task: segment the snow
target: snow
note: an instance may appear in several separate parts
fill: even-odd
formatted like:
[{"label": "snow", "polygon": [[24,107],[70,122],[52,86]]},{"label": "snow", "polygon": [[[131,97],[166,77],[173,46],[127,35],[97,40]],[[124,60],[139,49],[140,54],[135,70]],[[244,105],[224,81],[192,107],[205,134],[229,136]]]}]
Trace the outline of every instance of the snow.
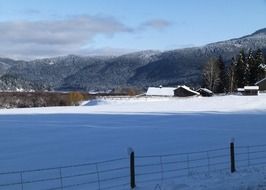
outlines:
[{"label": "snow", "polygon": [[201,94],[197,92],[184,85],[182,86],[178,86],[178,88],[182,88],[195,94],[195,95],[199,95]]},{"label": "snow", "polygon": [[49,65],[53,65],[56,64],[52,61],[51,61],[47,64]]},{"label": "snow", "polygon": [[149,87],[146,94],[148,96],[168,96],[170,97],[174,96],[174,90],[179,89],[177,88],[182,88],[195,94],[195,95],[199,95],[201,94],[197,92],[184,85],[180,86],[179,86],[175,88],[173,87],[161,87],[163,86],[157,87]]},{"label": "snow", "polygon": [[102,98],[82,103],[83,106],[79,107],[58,107],[36,108],[5,109],[0,111],[0,115],[7,115],[44,114],[103,114],[142,115],[148,114],[151,115],[164,115],[184,113],[200,113],[198,114],[208,113],[243,112],[265,111],[266,107],[266,94],[261,94],[258,96],[240,96],[234,95],[207,97],[191,97],[187,98],[169,97],[143,97],[135,98],[130,97],[124,98],[120,97],[116,98]]},{"label": "snow", "polygon": [[22,88],[16,88],[16,91],[19,92],[24,92],[24,89]]},{"label": "snow", "polygon": [[[266,173],[265,171],[266,167],[264,167],[260,169],[262,170],[256,169],[252,169],[242,170],[241,172],[234,174],[225,173],[221,173],[217,172],[215,175],[201,175],[192,176],[189,178],[185,180],[180,184],[172,183],[161,185],[161,189],[163,188],[171,190],[196,190],[194,189],[201,190],[209,190],[207,189],[216,190],[264,190],[266,185],[265,180]],[[150,190],[152,190],[155,188],[150,188]]]},{"label": "snow", "polygon": [[210,94],[212,94],[214,93],[210,90],[206,88],[201,88],[196,91],[202,90]]},{"label": "snow", "polygon": [[[189,152],[227,147],[231,139],[235,138],[236,145],[243,146],[250,145],[265,144],[265,135],[266,93],[258,96],[233,96],[196,97],[186,98],[163,97],[121,98],[105,98],[84,102],[83,106],[73,107],[63,107],[6,109],[0,110],[0,173],[8,171],[53,167],[106,160],[123,157],[128,157],[128,148],[132,147],[137,155],[150,155]],[[158,182],[150,185],[138,185],[138,190],[154,190],[157,183],[163,190],[177,190],[182,189],[187,190],[198,189],[217,190],[224,189],[235,190],[242,189],[259,190],[265,188],[265,169],[261,167],[241,170],[234,174],[226,172],[219,172],[203,175],[193,175],[186,178],[173,180],[162,184]],[[6,182],[0,176],[0,184]],[[76,190],[87,188],[80,187]],[[113,165],[118,167],[121,165]]]},{"label": "snow", "polygon": [[146,94],[148,96],[174,96],[174,90],[177,88],[167,87],[149,87]]},{"label": "snow", "polygon": [[245,85],[244,90],[259,90],[259,86],[246,86]]}]

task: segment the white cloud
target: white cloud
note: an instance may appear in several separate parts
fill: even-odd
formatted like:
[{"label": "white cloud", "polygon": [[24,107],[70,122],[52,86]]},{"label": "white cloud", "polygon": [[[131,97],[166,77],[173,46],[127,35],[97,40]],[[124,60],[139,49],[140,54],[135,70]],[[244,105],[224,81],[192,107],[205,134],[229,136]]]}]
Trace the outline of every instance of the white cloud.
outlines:
[{"label": "white cloud", "polygon": [[[19,21],[8,21],[0,22],[0,57],[8,57],[18,59],[30,59],[48,57],[71,54],[94,55],[92,54],[104,55],[113,53],[117,55],[126,52],[130,52],[130,49],[108,48],[104,47],[96,49],[90,48],[85,49],[82,47],[92,47],[95,37],[102,35],[106,37],[111,37],[118,33],[135,33],[142,32],[148,29],[161,30],[172,24],[165,20],[157,19],[147,21],[134,28],[129,27],[112,17],[105,17],[84,15],[82,16],[71,17],[67,19],[32,21],[21,20]],[[38,14],[33,9],[31,12]]]},{"label": "white cloud", "polygon": [[86,16],[81,16],[77,17],[73,17],[69,19],[49,21],[12,21],[0,22],[0,56],[16,58],[46,57],[59,55],[63,55],[75,52],[85,45],[92,41],[97,35],[112,36],[120,32],[132,32],[132,30],[113,18],[108,17]]}]

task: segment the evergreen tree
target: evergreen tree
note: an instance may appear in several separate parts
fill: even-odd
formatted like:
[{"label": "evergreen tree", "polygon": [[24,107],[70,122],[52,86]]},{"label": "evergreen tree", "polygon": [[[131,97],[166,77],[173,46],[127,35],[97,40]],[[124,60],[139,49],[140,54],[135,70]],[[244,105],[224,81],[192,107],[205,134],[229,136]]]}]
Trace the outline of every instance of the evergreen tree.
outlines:
[{"label": "evergreen tree", "polygon": [[218,58],[217,62],[219,69],[219,76],[220,80],[219,83],[217,87],[218,88],[214,90],[219,93],[224,93],[226,90],[226,85],[227,81],[226,72],[225,64],[223,60],[222,56],[218,56],[220,57]]},{"label": "evergreen tree", "polygon": [[256,65],[255,58],[254,58],[252,50],[250,50],[247,58],[247,67],[246,72],[247,84],[250,85],[254,85],[257,80],[258,70],[258,66]]},{"label": "evergreen tree", "polygon": [[236,85],[238,88],[243,87],[247,84],[247,74],[246,76],[247,71],[246,58],[244,51],[245,50],[241,50],[236,62],[234,76],[235,74],[235,79]]},{"label": "evergreen tree", "polygon": [[258,49],[255,54],[255,64],[257,67],[257,77],[255,82],[264,78],[265,78],[266,68],[266,66],[263,54],[261,50],[259,49]]}]

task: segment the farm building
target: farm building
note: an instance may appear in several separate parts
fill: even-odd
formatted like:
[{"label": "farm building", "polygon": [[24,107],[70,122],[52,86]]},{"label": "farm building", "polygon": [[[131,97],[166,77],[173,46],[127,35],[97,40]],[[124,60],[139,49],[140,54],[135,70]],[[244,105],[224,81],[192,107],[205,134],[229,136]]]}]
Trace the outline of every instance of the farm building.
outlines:
[{"label": "farm building", "polygon": [[195,91],[184,85],[182,86],[178,86],[174,91],[174,96],[179,97],[185,97],[192,96],[196,96],[200,95],[200,93]]},{"label": "farm building", "polygon": [[197,90],[198,94],[199,92],[201,96],[205,97],[209,97],[213,96],[213,92],[210,90],[206,88],[200,88]]},{"label": "farm building", "polygon": [[256,86],[259,86],[259,90],[262,91],[266,91],[266,78],[263,79],[255,83]]},{"label": "farm building", "polygon": [[183,85],[184,86],[172,87],[161,87],[163,86],[157,87],[149,87],[146,93],[146,96],[158,96],[177,97],[186,97],[190,96],[199,95],[201,94],[197,92],[192,90],[188,87]]},{"label": "farm building", "polygon": [[258,95],[259,87],[260,86],[246,86],[243,88],[239,88],[237,89],[238,91],[239,92],[246,96],[252,96],[252,95],[254,96]]},{"label": "farm building", "polygon": [[166,96],[173,97],[174,95],[174,90],[177,88],[169,87],[165,87],[159,86],[161,87],[149,87],[146,93],[147,96]]}]

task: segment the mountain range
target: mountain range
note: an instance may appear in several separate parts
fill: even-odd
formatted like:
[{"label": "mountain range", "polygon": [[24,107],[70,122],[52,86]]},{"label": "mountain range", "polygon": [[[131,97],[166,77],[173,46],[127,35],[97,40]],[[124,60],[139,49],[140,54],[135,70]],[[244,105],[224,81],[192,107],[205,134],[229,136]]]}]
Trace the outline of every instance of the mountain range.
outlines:
[{"label": "mountain range", "polygon": [[29,61],[14,60],[6,58],[0,58],[0,91],[41,90],[72,91],[76,90],[85,91],[90,91],[94,90],[99,91],[122,88],[133,88],[144,89],[150,86],[170,86],[179,85],[200,86],[203,65],[212,57],[217,57],[221,55],[227,65],[233,56],[237,55],[242,48],[244,51],[260,49],[266,53],[266,28],[257,31],[252,34],[239,38],[213,43],[200,47],[188,48],[162,52],[149,50],[132,53],[119,56],[97,56],[91,57],[71,55],[60,57],[33,60]]}]

